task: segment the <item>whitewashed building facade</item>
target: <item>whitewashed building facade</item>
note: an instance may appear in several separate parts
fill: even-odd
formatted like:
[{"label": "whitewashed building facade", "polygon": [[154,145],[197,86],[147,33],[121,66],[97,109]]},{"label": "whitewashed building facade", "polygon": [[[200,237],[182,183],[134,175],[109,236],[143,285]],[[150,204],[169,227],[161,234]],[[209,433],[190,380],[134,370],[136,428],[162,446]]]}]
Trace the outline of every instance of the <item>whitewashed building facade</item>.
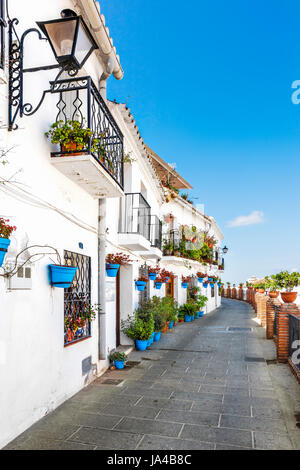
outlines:
[{"label": "whitewashed building facade", "polygon": [[[125,105],[106,101],[107,78],[123,79],[123,71],[103,16],[95,0],[56,0],[45,2],[15,0],[6,2],[0,0],[2,8],[1,14],[7,26],[2,25],[2,66],[0,70],[1,149],[7,152],[5,165],[0,164],[0,215],[17,227],[11,238],[11,243],[0,272],[0,372],[3,379],[0,398],[0,448],[103,373],[109,365],[108,356],[116,347],[131,343],[120,331],[120,321],[132,313],[142,299],[134,284],[135,279],[151,265],[159,265],[177,274],[172,285],[157,291],[150,281],[145,296],[172,294],[181,305],[186,299],[186,290],[181,288],[181,275],[195,275],[201,268],[198,263],[163,254],[162,241],[167,229],[164,217],[171,212],[178,224],[195,225],[215,236],[219,248],[223,235],[214,220],[202,214],[179,197],[168,202],[159,169],[138,131],[132,115]],[[36,22],[60,18],[61,10],[70,9],[83,17],[97,47],[74,77],[66,71],[55,80],[59,70],[49,43],[40,39],[37,31],[24,35],[23,87],[19,96],[20,48],[23,32],[36,27]],[[104,137],[104,144],[112,158],[106,159],[88,150],[79,155],[62,156],[59,148],[48,141],[44,134],[56,120],[76,119],[87,124]],[[82,301],[101,306],[101,313],[79,337],[66,336],[64,321],[67,314]],[[51,287],[48,264],[58,264],[57,251],[64,263],[79,267],[71,289]],[[120,252],[130,255],[132,263],[121,267],[117,279],[106,277],[105,260],[107,254]],[[218,289],[209,293],[208,312],[221,305]],[[146,214],[150,223],[141,223],[140,213]],[[45,97],[39,107],[39,102],[46,89]],[[130,157],[123,164],[123,155]]]}]

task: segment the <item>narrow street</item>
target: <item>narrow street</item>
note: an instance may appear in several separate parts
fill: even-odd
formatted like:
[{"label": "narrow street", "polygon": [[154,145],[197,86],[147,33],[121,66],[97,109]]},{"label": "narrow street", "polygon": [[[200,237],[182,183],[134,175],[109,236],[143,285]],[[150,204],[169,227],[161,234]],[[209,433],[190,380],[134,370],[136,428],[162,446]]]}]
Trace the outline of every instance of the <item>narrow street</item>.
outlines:
[{"label": "narrow street", "polygon": [[[144,352],[133,352],[130,356],[130,361],[139,363],[122,372],[110,371],[29,429],[8,445],[5,449],[126,449],[175,450],[214,449],[218,450],[263,449],[300,449],[300,431],[297,427],[295,415],[300,412],[300,389],[287,365],[274,363],[275,353],[274,342],[265,340],[265,330],[256,323],[252,308],[246,303],[224,299],[222,307],[203,318],[190,323],[177,324],[175,329],[162,336],[161,342],[152,344],[151,350]],[[105,384],[106,380],[122,378],[119,385]]]}]

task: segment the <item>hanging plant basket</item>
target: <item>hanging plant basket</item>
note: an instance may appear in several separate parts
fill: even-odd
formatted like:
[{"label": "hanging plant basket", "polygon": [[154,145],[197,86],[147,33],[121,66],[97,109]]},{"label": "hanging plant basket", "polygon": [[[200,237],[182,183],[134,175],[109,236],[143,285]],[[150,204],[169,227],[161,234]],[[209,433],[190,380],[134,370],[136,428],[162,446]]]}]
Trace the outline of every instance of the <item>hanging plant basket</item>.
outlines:
[{"label": "hanging plant basket", "polygon": [[11,242],[10,239],[4,238],[0,238],[0,267],[2,266],[5,256],[7,252],[7,250]]},{"label": "hanging plant basket", "polygon": [[146,286],[146,282],[144,281],[135,281],[135,285],[136,285],[138,291],[144,291]]},{"label": "hanging plant basket", "polygon": [[157,273],[151,272],[149,272],[148,276],[150,280],[155,281],[156,277],[157,277]]},{"label": "hanging plant basket", "polygon": [[208,283],[203,283],[203,287],[206,288],[208,287]]},{"label": "hanging plant basket", "polygon": [[162,286],[163,283],[161,282],[155,282],[155,289],[160,290]]},{"label": "hanging plant basket", "polygon": [[199,283],[203,283],[204,278],[198,278]]},{"label": "hanging plant basket", "polygon": [[188,283],[184,282],[182,282],[181,286],[182,284],[182,288],[187,289],[188,287]]},{"label": "hanging plant basket", "polygon": [[74,267],[57,265],[49,265],[50,275],[50,282],[52,286],[60,288],[69,288],[71,285],[74,279],[78,267]]},{"label": "hanging plant basket", "polygon": [[116,277],[120,266],[119,264],[111,264],[107,263],[106,266],[106,273],[108,277]]}]

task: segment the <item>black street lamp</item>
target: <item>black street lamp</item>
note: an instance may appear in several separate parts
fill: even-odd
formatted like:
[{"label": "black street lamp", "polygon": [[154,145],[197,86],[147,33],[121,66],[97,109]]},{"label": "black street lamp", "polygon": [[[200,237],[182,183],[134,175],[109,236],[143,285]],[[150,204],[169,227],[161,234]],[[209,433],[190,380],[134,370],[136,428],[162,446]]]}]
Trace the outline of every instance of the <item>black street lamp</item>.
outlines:
[{"label": "black street lamp", "polygon": [[228,251],[228,248],[225,246],[222,250],[225,255]]},{"label": "black street lamp", "polygon": [[[32,28],[27,30],[22,34],[20,40],[15,27],[18,23],[18,18],[9,19],[8,25],[9,29],[9,122],[8,130],[12,130],[18,127],[15,123],[17,117],[29,116],[34,114],[40,107],[47,93],[52,92],[58,79],[63,72],[67,72],[69,76],[74,77],[83,66],[94,50],[98,48],[97,44],[82,17],[76,15],[76,13],[68,9],[61,12],[62,18],[37,23],[40,29]],[[48,41],[56,59],[57,64],[24,69],[23,65],[24,57],[24,42],[27,35],[33,32],[37,34],[39,40],[46,40]],[[58,75],[51,83],[50,89],[44,91],[38,104],[35,108],[29,103],[24,102],[24,82],[23,77],[24,73],[31,73],[44,70],[57,69],[59,69]],[[45,37],[42,36],[41,31],[44,33]]]},{"label": "black street lamp", "polygon": [[98,48],[98,47],[86,24],[81,16],[77,16],[69,10],[68,14],[62,18],[43,22],[37,22],[37,24],[48,40],[57,61],[62,67],[79,70],[84,64],[93,51]]}]

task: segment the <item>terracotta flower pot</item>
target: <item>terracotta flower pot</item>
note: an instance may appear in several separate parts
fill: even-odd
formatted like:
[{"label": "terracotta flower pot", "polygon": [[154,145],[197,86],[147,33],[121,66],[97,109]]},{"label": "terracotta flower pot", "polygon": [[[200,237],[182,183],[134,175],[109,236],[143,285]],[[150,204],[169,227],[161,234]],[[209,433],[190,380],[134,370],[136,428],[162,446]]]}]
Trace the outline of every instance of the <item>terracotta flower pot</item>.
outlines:
[{"label": "terracotta flower pot", "polygon": [[265,293],[265,290],[263,289],[258,289],[258,293]]},{"label": "terracotta flower pot", "polygon": [[76,151],[76,153],[66,153],[65,156],[70,156],[79,155],[77,154],[82,152],[83,146],[82,144],[78,144],[75,142],[70,142],[66,145],[62,144],[61,148],[62,152],[63,153],[67,152]]},{"label": "terracotta flower pot", "polygon": [[281,297],[284,303],[292,303],[296,300],[298,293],[296,292],[281,292]]},{"label": "terracotta flower pot", "polygon": [[279,295],[279,291],[275,291],[273,292],[269,292],[269,294],[268,294],[270,298],[277,298]]}]

